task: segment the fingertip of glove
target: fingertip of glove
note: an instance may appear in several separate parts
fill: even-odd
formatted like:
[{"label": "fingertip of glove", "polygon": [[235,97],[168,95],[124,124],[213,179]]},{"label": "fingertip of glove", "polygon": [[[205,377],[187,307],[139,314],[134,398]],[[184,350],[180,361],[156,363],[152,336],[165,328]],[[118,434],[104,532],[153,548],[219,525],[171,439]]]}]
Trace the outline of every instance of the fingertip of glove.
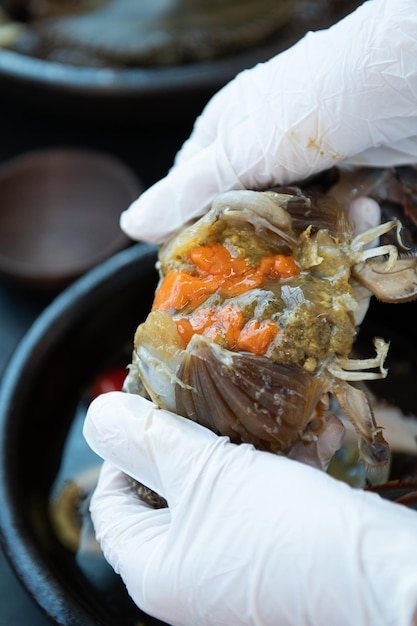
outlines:
[{"label": "fingertip of glove", "polygon": [[103,394],[95,398],[90,405],[87,412],[83,427],[83,435],[89,445],[96,453],[100,454],[102,446],[106,446],[109,440],[113,440],[121,431],[121,425],[124,419],[134,416],[142,409],[145,403],[147,409],[150,403],[143,398],[123,392],[116,391]]},{"label": "fingertip of glove", "polygon": [[[169,186],[169,182],[166,177],[151,187],[135,200],[126,210],[121,213],[119,223],[121,230],[134,240],[143,241],[158,245],[162,243],[172,231],[172,222],[175,221],[175,212],[170,211],[166,211],[166,204],[165,197],[170,196]],[[168,184],[168,190],[164,189]]]},{"label": "fingertip of glove", "polygon": [[138,206],[138,201],[136,201],[120,215],[120,229],[133,240],[144,241],[154,244],[159,244],[163,242],[163,237],[160,237],[151,230],[149,230],[149,225],[152,229],[152,221],[147,218],[149,211],[142,210],[142,206]]},{"label": "fingertip of glove", "polygon": [[124,393],[120,391],[112,391],[100,395],[93,399],[89,406],[87,411],[86,422],[88,424],[96,424],[98,418],[101,423],[109,414],[109,412],[119,400]]}]

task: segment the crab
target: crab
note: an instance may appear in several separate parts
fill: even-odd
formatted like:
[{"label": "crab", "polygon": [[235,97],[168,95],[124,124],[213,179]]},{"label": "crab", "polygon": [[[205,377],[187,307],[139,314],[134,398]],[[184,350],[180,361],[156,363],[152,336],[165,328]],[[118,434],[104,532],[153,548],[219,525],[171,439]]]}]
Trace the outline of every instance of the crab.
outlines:
[{"label": "crab", "polygon": [[[385,364],[389,343],[381,337],[374,338],[374,354],[367,358],[355,358],[352,353],[358,329],[372,294],[386,302],[405,302],[417,298],[417,256],[398,252],[403,247],[400,221],[395,219],[355,235],[346,213],[332,196],[291,187],[264,191],[229,191],[218,196],[205,216],[177,232],[160,250],[157,264],[160,278],[151,312],[135,333],[133,355],[124,389],[149,398],[159,406],[193,420],[236,443],[249,443],[261,450],[286,455],[295,444],[312,445],[326,428],[329,404],[334,397],[358,432],[361,459],[371,467],[384,466],[389,458],[389,448],[375,419],[370,401],[360,382],[387,376]],[[370,247],[371,242],[394,231],[398,245],[387,244]]]}]

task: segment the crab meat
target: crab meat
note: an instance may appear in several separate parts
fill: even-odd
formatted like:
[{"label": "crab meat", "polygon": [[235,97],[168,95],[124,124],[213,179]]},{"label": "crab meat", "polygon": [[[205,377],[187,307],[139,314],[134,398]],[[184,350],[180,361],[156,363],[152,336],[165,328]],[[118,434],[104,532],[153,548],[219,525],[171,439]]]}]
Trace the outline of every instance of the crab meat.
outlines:
[{"label": "crab meat", "polygon": [[351,355],[358,325],[372,293],[387,302],[409,301],[417,297],[417,257],[399,255],[397,247],[389,243],[369,249],[368,243],[388,232],[395,231],[398,245],[402,247],[400,222],[396,219],[355,236],[346,214],[336,201],[327,195],[287,188],[263,192],[233,191],[220,195],[203,218],[182,230],[161,248],[158,263],[160,278],[152,311],[138,330],[126,388],[135,388],[161,406],[194,420],[237,443],[246,442],[275,453],[289,454],[295,444],[311,445],[327,427],[329,397],[333,394],[359,434],[362,459],[371,466],[385,465],[389,451],[365,391],[354,384],[358,381],[383,378],[388,374],[384,364],[389,344],[382,338],[375,338],[375,357],[354,360]]}]

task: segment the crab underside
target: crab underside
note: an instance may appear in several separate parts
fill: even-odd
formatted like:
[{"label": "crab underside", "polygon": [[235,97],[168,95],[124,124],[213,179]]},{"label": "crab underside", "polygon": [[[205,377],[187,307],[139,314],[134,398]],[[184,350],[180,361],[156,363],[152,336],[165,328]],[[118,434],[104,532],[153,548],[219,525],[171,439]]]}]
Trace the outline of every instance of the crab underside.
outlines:
[{"label": "crab underside", "polygon": [[415,255],[398,253],[398,247],[388,243],[370,249],[367,244],[395,230],[398,246],[402,246],[400,221],[396,219],[355,236],[344,211],[331,196],[302,190],[294,187],[263,192],[233,191],[218,196],[205,216],[178,233],[161,248],[158,263],[160,278],[152,311],[136,332],[132,361],[124,389],[147,396],[161,407],[183,415],[238,443],[249,443],[260,449],[287,455],[295,445],[312,446],[326,429],[330,397],[335,398],[358,432],[362,459],[371,466],[385,465],[389,456],[389,449],[375,420],[370,402],[359,382],[387,376],[384,364],[389,345],[382,337],[374,340],[375,355],[365,359],[354,359],[351,354],[357,330],[372,293],[386,302],[405,302],[417,298],[417,260]]}]

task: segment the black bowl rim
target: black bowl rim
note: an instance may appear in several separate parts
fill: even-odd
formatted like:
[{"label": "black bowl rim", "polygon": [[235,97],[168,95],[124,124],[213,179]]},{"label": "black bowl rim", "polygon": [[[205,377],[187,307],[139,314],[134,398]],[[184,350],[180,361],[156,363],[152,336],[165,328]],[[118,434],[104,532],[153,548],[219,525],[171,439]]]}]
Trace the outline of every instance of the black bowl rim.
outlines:
[{"label": "black bowl rim", "polygon": [[116,280],[120,288],[130,282],[142,263],[149,268],[154,266],[157,248],[149,244],[139,243],[112,257],[75,282],[63,292],[43,311],[20,341],[6,367],[0,387],[0,503],[0,539],[7,557],[18,578],[35,601],[51,620],[58,624],[76,626],[92,626],[99,623],[92,619],[91,613],[67,593],[61,582],[43,566],[43,556],[39,546],[25,535],[25,524],[18,509],[14,495],[10,488],[6,449],[10,444],[7,433],[9,423],[13,418],[13,410],[14,400],[19,393],[19,374],[23,367],[29,367],[31,363],[40,361],[48,352],[49,347],[71,326],[75,324],[85,310],[85,297],[89,298],[90,307],[111,293]]},{"label": "black bowl rim", "polygon": [[79,67],[23,55],[17,52],[6,50],[0,50],[0,77],[11,79],[57,90],[77,93],[88,96],[92,95],[126,97],[137,96],[146,97],[177,92],[179,88],[188,92],[208,88],[217,88],[240,71],[272,56],[280,52],[282,47],[278,44],[261,46],[229,56],[211,61],[161,67],[123,68],[100,68]]}]

